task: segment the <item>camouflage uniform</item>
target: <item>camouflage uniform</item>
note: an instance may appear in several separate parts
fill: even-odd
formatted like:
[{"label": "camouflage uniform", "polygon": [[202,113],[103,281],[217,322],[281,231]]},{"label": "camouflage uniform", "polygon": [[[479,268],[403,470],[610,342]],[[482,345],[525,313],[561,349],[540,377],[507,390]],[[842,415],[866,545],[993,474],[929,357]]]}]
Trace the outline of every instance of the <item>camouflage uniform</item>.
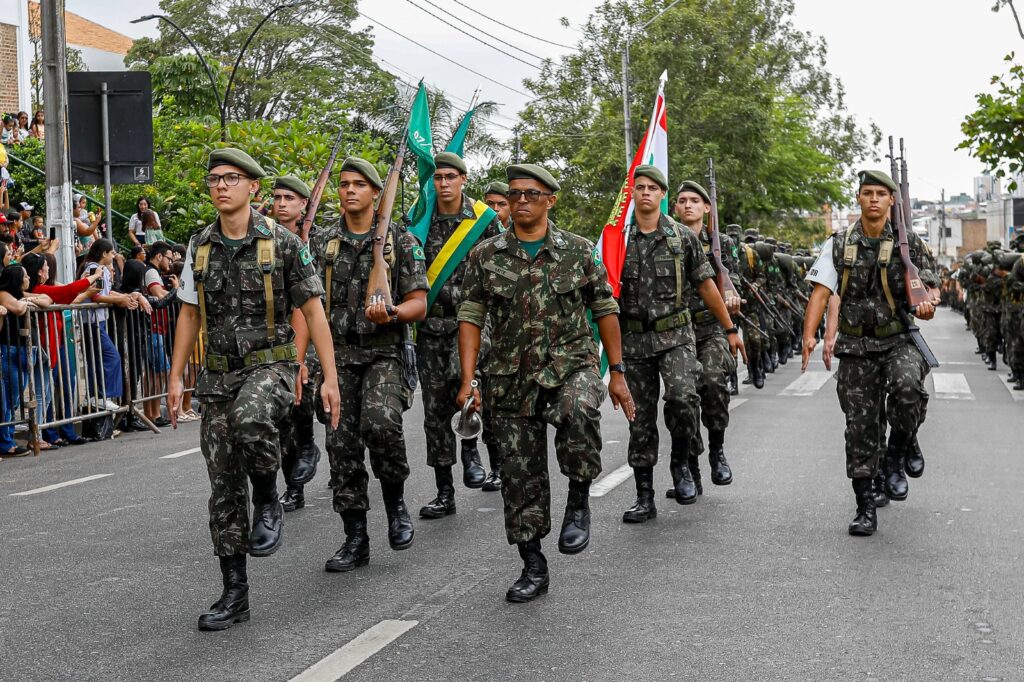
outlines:
[{"label": "camouflage uniform", "polygon": [[608,392],[600,377],[598,349],[585,311],[589,309],[594,319],[618,312],[604,268],[589,240],[557,229],[549,220],[545,243],[532,261],[511,230],[479,244],[470,255],[458,320],[483,328],[489,316],[493,324],[492,349],[481,369],[484,375],[483,410],[491,416],[495,441],[503,461],[503,496],[506,533],[510,544],[523,543],[546,536],[550,530],[550,491],[547,460],[547,424],[556,427],[555,446],[561,472],[573,481],[590,481],[601,473],[600,407]]},{"label": "camouflage uniform", "polygon": [[[635,223],[631,226],[621,279],[620,298],[623,358],[627,366],[625,378],[635,403],[636,417],[630,425],[628,462],[631,467],[653,467],[657,464],[659,436],[657,421],[657,406],[662,381],[665,386],[664,420],[674,441],[686,443],[699,428],[700,399],[697,392],[700,369],[696,353],[696,343],[688,309],[692,291],[713,276],[713,270],[695,234],[662,214],[658,229],[647,236],[641,233]],[[675,267],[677,258],[681,267],[678,276]],[[655,325],[660,322],[665,328],[659,331]]]},{"label": "camouflage uniform", "polygon": [[[331,293],[327,313],[333,339],[341,402],[341,416],[337,429],[327,428],[327,448],[330,460],[334,510],[339,513],[369,510],[368,477],[364,462],[364,445],[369,451],[371,468],[375,477],[384,484],[404,482],[409,474],[402,415],[411,406],[412,392],[404,383],[400,344],[402,339],[398,324],[378,325],[366,319],[364,312],[368,281],[373,264],[372,235],[355,235],[347,230],[344,215],[338,224],[321,232],[313,243],[321,277],[326,288],[329,265]],[[393,268],[397,261],[397,284],[392,298],[399,303],[405,294],[427,289],[423,250],[415,238],[404,228],[393,226],[389,242],[397,241],[397,255],[386,246],[385,257]],[[333,260],[328,254],[328,245],[334,240],[339,242]]]},{"label": "camouflage uniform", "polygon": [[[424,406],[424,426],[427,448],[427,464],[432,467],[450,467],[456,464],[456,438],[450,427],[453,408],[461,382],[461,376],[457,344],[458,307],[463,299],[463,280],[466,275],[467,264],[466,259],[456,267],[441,289],[425,319],[417,328],[417,363]],[[474,200],[463,194],[462,212],[454,216],[434,215],[423,247],[428,270],[461,221],[474,216]],[[500,223],[496,217],[479,238],[479,242],[501,233]],[[485,443],[489,440],[489,430],[485,430]]]},{"label": "camouflage uniform", "polygon": [[[753,295],[744,286],[738,289],[744,301],[740,310],[746,319],[740,320],[739,326],[742,332],[749,362],[748,368],[751,375],[748,379],[752,384],[755,375],[761,375],[763,368],[762,357],[768,347],[766,335],[771,327],[765,323],[766,315]],[[751,244],[737,243],[737,274],[747,281],[756,284],[762,278],[763,266],[759,257]]]},{"label": "camouflage uniform", "polygon": [[[286,349],[295,337],[290,322],[291,310],[324,293],[307,249],[296,235],[252,211],[248,233],[236,248],[225,245],[218,220],[191,238],[186,264],[196,281],[203,280],[207,321],[206,364],[199,375],[194,395],[204,407],[200,432],[201,448],[207,464],[212,491],[209,503],[211,534],[216,554],[223,557],[243,554],[247,551],[249,521],[247,477],[277,476],[280,456],[280,425],[290,417],[297,366],[293,359],[273,362],[258,361],[244,366],[251,353],[269,349],[263,272],[258,262],[258,242],[273,238],[275,257],[271,278],[274,294],[274,348]],[[193,269],[198,248],[208,242],[212,244],[206,270],[201,276]],[[209,368],[215,357],[226,358],[230,371]],[[181,300],[192,303],[187,292]]]},{"label": "camouflage uniform", "polygon": [[1013,266],[1007,277],[1007,288],[1006,299],[1008,303],[1007,318],[1007,336],[1009,363],[1015,375],[1018,390],[1024,389],[1024,259],[1018,254]]}]

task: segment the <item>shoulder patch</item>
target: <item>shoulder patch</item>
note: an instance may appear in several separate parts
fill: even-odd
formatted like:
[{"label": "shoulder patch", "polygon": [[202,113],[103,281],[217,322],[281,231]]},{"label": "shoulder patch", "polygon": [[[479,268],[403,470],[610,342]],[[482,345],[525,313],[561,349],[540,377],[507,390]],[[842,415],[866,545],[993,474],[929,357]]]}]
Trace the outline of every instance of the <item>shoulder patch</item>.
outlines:
[{"label": "shoulder patch", "polygon": [[310,252],[308,245],[304,245],[299,252],[299,257],[300,263],[304,266],[309,265],[314,260]]},{"label": "shoulder patch", "polygon": [[592,256],[594,264],[601,264],[601,255],[598,249],[596,247],[592,249]]},{"label": "shoulder patch", "polygon": [[412,248],[411,252],[413,259],[419,261],[425,261],[425,255],[424,250],[422,246],[417,245]]},{"label": "shoulder patch", "polygon": [[272,235],[271,229],[265,224],[261,222],[257,221],[254,226],[257,232],[263,235],[268,237]]}]

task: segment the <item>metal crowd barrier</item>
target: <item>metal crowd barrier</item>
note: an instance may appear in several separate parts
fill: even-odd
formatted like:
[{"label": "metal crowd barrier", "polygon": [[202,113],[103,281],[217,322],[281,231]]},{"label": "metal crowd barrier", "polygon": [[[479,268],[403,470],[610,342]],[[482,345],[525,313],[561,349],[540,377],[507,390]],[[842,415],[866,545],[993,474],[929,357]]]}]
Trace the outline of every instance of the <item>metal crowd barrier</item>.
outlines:
[{"label": "metal crowd barrier", "polygon": [[[27,427],[30,443],[37,456],[44,431],[111,416],[115,423],[132,415],[156,433],[160,431],[145,415],[141,405],[148,401],[159,401],[166,397],[174,335],[180,304],[173,295],[161,301],[152,300],[153,313],[123,309],[104,304],[57,305],[31,311],[20,317],[9,313],[4,319],[0,339],[0,428],[9,428],[13,433],[21,425]],[[184,380],[186,406],[194,387],[199,367],[201,350],[198,346],[187,364]]]}]

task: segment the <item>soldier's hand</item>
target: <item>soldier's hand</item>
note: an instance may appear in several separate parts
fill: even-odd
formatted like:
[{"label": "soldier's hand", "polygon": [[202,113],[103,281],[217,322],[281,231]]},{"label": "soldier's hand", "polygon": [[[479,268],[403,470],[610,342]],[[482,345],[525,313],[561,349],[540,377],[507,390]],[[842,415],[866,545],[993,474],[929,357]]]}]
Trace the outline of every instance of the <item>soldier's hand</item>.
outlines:
[{"label": "soldier's hand", "polygon": [[749,364],[744,342],[743,341],[738,333],[727,334],[730,351],[734,359],[737,358],[737,353],[742,357],[744,364]]},{"label": "soldier's hand", "polygon": [[391,321],[391,317],[387,311],[387,307],[382,301],[371,305],[365,308],[364,314],[368,320],[376,324],[381,325],[389,324]]},{"label": "soldier's hand", "polygon": [[834,349],[837,337],[834,335],[830,335],[825,338],[823,345],[823,350],[822,357],[827,371],[831,371],[832,365],[832,360],[834,356]]},{"label": "soldier's hand", "polygon": [[624,378],[624,375],[618,372],[612,372],[610,378],[608,390],[612,400],[613,406],[616,409],[622,408],[628,421],[632,422],[635,418],[635,405],[631,394]]},{"label": "soldier's hand", "polygon": [[461,411],[472,394],[473,401],[470,407],[470,413],[477,412],[481,410],[481,396],[478,388],[472,387],[471,383],[464,383],[457,394],[456,403],[457,409]]},{"label": "soldier's hand", "polygon": [[183,384],[180,376],[176,377],[172,376],[168,378],[168,390],[166,399],[171,425],[173,429],[177,429],[177,415],[182,403],[183,393]]},{"label": "soldier's hand", "polygon": [[295,395],[294,405],[298,406],[301,402],[305,385],[309,383],[308,367],[303,363],[299,363],[299,370],[294,391]]},{"label": "soldier's hand", "polygon": [[320,390],[321,394],[321,399],[324,413],[330,417],[331,425],[331,429],[337,429],[340,420],[341,410],[339,385],[336,377],[330,380],[325,377]]},{"label": "soldier's hand", "polygon": [[731,315],[739,313],[742,305],[743,301],[739,296],[731,292],[726,292],[724,300],[728,311]]},{"label": "soldier's hand", "polygon": [[925,302],[918,304],[914,312],[915,316],[923,320],[930,320],[934,317],[935,309],[934,305],[930,302]]},{"label": "soldier's hand", "polygon": [[805,337],[802,343],[802,354],[801,373],[805,372],[808,366],[810,357],[814,350],[817,344],[817,340],[813,337],[809,338]]}]

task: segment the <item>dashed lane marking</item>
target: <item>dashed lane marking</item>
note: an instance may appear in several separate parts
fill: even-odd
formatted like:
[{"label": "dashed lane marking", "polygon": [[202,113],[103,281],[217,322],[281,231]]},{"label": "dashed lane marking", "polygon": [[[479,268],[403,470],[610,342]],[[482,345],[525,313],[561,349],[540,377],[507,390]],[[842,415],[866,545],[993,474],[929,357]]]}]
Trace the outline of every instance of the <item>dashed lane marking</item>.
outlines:
[{"label": "dashed lane marking", "polygon": [[418,624],[416,620],[383,620],[298,675],[292,678],[290,682],[334,682],[342,677]]},{"label": "dashed lane marking", "polygon": [[591,487],[590,492],[590,497],[602,497],[622,483],[632,477],[633,473],[632,467],[627,464],[621,466],[595,482]]},{"label": "dashed lane marking", "polygon": [[196,453],[201,451],[200,447],[193,448],[170,454],[159,457],[159,459],[173,459]]},{"label": "dashed lane marking", "polygon": [[809,370],[802,374],[787,386],[783,391],[779,392],[778,396],[790,396],[805,397],[812,396],[823,387],[826,382],[832,377],[832,372],[828,371],[815,371]]},{"label": "dashed lane marking", "polygon": [[26,491],[10,494],[10,496],[28,496],[52,491],[70,486],[79,484],[111,476],[114,474],[97,474],[60,483],[50,485]]},{"label": "dashed lane marking", "polygon": [[973,400],[975,399],[965,375],[962,373],[936,373],[932,374],[935,397],[939,399],[960,400]]}]

